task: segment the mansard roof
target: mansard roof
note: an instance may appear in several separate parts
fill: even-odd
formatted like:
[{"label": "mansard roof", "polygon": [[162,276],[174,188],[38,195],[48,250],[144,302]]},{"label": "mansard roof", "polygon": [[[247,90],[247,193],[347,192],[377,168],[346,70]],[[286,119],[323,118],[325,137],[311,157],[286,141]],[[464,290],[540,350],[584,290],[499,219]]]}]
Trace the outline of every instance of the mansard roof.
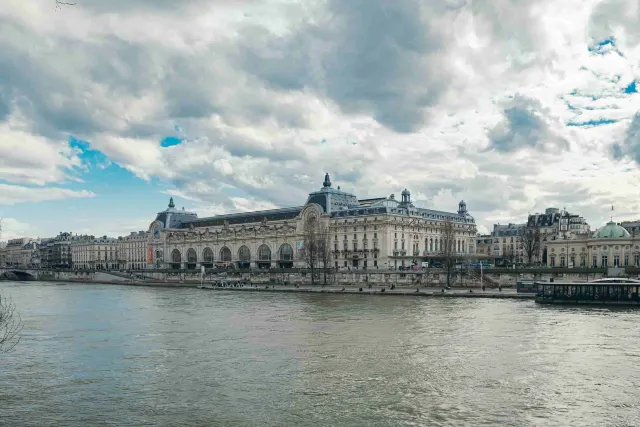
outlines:
[{"label": "mansard roof", "polygon": [[522,234],[528,225],[523,223],[521,224],[515,224],[511,223],[505,225],[495,224],[492,234],[494,237],[501,236],[514,236]]},{"label": "mansard roof", "polygon": [[183,207],[182,210],[176,209],[172,196],[169,203],[168,208],[163,211],[158,213],[155,220],[161,222],[165,228],[179,228],[183,223],[191,221],[197,218],[197,214],[193,212],[185,211]]},{"label": "mansard roof", "polygon": [[424,219],[443,220],[448,220],[455,222],[474,224],[475,222],[474,218],[468,214],[462,215],[455,213],[422,208],[401,206],[394,200],[384,198],[368,200],[378,200],[379,201],[370,205],[359,206],[354,208],[337,211],[331,213],[332,218],[338,218],[365,215],[383,214],[402,215],[412,217],[420,217]]},{"label": "mansard roof", "polygon": [[[401,215],[416,218],[439,220],[449,220],[459,223],[475,224],[475,220],[466,210],[458,212],[449,212],[415,207],[410,200],[410,194],[408,190],[403,190],[403,201],[399,202],[394,196],[363,199],[359,200],[354,194],[343,191],[340,187],[332,188],[328,172],[324,180],[323,186],[320,190],[310,193],[305,204],[317,204],[333,218],[338,218],[365,215],[378,215],[382,214]],[[183,229],[191,227],[210,227],[223,226],[226,222],[230,225],[260,223],[265,219],[269,221],[276,221],[293,220],[300,214],[304,206],[249,212],[227,214],[204,218],[197,218],[197,214],[175,209],[172,198],[168,208],[157,215],[156,220],[164,224],[165,228],[174,228]]]},{"label": "mansard roof", "polygon": [[358,200],[360,206],[370,206],[383,202],[388,199],[385,198],[385,197],[382,197],[378,198],[362,199]]},{"label": "mansard roof", "polygon": [[183,222],[176,228],[189,228],[191,224],[195,227],[210,227],[223,226],[227,221],[229,225],[256,223],[262,222],[265,218],[269,221],[279,221],[296,219],[304,207],[293,207],[277,209],[237,213],[220,215]]}]

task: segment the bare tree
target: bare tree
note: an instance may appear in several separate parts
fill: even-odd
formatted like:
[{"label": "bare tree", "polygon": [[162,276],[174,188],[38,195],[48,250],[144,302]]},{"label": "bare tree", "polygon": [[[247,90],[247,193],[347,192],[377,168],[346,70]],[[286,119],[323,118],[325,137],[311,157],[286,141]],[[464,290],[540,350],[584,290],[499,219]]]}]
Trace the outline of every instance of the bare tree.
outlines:
[{"label": "bare tree", "polygon": [[304,221],[303,230],[303,244],[301,249],[299,252],[299,257],[306,263],[311,275],[311,281],[312,287],[315,283],[316,270],[320,261],[320,247],[319,243],[320,233],[320,226],[316,217],[310,214]]},{"label": "bare tree", "polygon": [[7,352],[13,349],[17,345],[21,338],[20,333],[22,330],[22,324],[20,315],[15,310],[15,306],[10,298],[4,298],[0,295],[0,352]]},{"label": "bare tree", "polygon": [[522,238],[524,253],[526,257],[529,265],[531,264],[533,258],[539,256],[540,250],[540,228],[533,226],[535,227],[528,227],[524,232]]},{"label": "bare tree", "polygon": [[331,254],[330,241],[330,230],[328,225],[322,224],[318,224],[318,250],[319,260],[322,264],[323,270],[323,282],[324,286],[328,285],[327,280],[328,269],[330,273],[332,258]]},{"label": "bare tree", "polygon": [[451,220],[446,220],[443,225],[441,240],[441,249],[443,257],[444,265],[446,269],[446,284],[448,288],[450,285],[451,270],[455,265],[457,259],[456,252],[456,239],[454,225]]}]

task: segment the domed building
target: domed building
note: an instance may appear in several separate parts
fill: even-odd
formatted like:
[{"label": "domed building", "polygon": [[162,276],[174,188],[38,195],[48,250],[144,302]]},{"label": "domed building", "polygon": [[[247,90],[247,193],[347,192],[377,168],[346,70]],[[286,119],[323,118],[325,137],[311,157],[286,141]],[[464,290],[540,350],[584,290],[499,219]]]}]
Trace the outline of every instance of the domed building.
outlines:
[{"label": "domed building", "polygon": [[630,238],[631,236],[629,232],[623,227],[619,225],[612,221],[610,221],[604,226],[600,228],[591,236],[595,239],[615,239]]},{"label": "domed building", "polygon": [[633,237],[625,228],[613,221],[609,222],[590,235],[576,235],[576,238],[560,239],[548,241],[548,254],[547,263],[549,267],[596,267],[600,268],[634,266],[640,266],[640,238]]}]

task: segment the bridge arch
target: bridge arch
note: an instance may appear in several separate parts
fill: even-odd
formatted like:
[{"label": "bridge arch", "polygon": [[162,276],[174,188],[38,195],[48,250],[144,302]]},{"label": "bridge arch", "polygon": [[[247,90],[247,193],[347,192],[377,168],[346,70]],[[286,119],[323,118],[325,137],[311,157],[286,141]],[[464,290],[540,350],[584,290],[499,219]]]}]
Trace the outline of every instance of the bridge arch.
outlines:
[{"label": "bridge arch", "polygon": [[36,280],[36,277],[30,273],[26,271],[18,270],[8,270],[0,274],[0,277],[4,278],[8,280],[17,281],[31,281]]}]

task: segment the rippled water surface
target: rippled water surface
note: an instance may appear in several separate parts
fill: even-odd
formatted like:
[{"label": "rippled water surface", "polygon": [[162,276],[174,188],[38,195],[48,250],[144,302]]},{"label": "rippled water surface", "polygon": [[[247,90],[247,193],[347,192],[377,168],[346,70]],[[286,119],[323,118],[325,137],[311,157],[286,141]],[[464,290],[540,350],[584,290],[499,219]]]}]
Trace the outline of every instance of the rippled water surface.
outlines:
[{"label": "rippled water surface", "polygon": [[536,306],[532,301],[473,299],[440,299],[347,295],[287,294],[128,287],[111,285],[20,283],[0,283],[0,292],[13,298],[24,322],[23,340],[10,354],[0,354],[0,424],[10,426],[34,425],[285,426],[496,426],[640,426],[640,311]]}]

